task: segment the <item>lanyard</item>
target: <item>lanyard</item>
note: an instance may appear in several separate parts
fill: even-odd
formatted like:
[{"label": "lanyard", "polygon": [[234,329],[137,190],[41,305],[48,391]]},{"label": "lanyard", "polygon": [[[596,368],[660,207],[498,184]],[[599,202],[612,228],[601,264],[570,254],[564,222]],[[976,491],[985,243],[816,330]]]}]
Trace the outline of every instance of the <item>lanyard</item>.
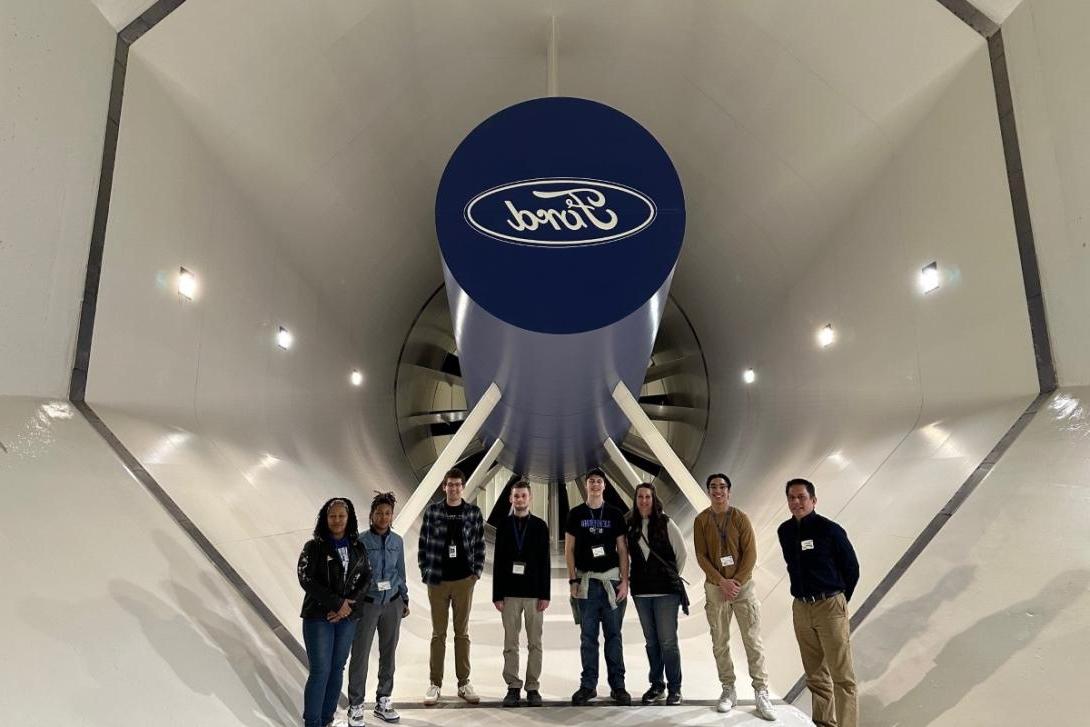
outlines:
[{"label": "lanyard", "polygon": [[529,524],[529,517],[526,518],[526,523],[520,531],[518,524],[519,517],[512,516],[512,524],[516,547],[519,555],[522,553],[526,534]]},{"label": "lanyard", "polygon": [[720,524],[719,518],[713,512],[712,515],[713,522],[719,535],[720,542],[723,549],[726,548],[728,540],[730,515],[728,510],[724,518],[722,527]]}]

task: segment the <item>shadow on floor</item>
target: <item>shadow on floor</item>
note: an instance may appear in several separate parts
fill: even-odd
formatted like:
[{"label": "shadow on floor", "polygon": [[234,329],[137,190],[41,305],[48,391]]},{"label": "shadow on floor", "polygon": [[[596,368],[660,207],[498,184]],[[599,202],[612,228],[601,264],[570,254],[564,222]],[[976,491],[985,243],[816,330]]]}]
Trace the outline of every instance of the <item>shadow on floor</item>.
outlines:
[{"label": "shadow on floor", "polygon": [[861,722],[866,725],[908,727],[930,725],[959,703],[968,692],[985,681],[1013,656],[1029,646],[1038,635],[1061,613],[1078,601],[1090,586],[1090,571],[1075,569],[1060,573],[1035,595],[984,617],[971,627],[952,637],[934,659],[934,666],[903,697],[889,704],[882,704],[876,697],[861,695]]}]

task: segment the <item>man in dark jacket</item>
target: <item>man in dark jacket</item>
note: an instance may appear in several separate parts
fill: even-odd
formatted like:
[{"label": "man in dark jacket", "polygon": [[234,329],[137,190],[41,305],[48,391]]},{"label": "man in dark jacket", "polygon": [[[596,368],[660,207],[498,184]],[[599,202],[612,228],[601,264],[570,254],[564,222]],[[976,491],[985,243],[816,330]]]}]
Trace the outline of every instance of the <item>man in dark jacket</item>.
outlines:
[{"label": "man in dark jacket", "polygon": [[480,699],[470,682],[470,642],[468,626],[474,587],[483,572],[485,551],[484,536],[484,520],[478,507],[461,499],[466,476],[455,467],[446,473],[443,482],[445,498],[428,506],[425,511],[418,542],[418,560],[422,579],[427,587],[432,619],[432,634],[430,652],[430,685],[422,702],[427,706],[438,702],[443,679],[448,618],[452,610],[454,625],[455,664],[458,683],[458,696],[475,705]]},{"label": "man in dark jacket", "polygon": [[779,525],[778,536],[787,566],[793,597],[793,622],[806,677],[806,683],[811,692],[813,720],[818,727],[856,727],[858,722],[858,698],[850,645],[850,625],[847,607],[859,579],[859,563],[846,533],[841,526],[815,512],[817,500],[814,484],[797,477],[786,484],[786,495],[792,518]]},{"label": "man in dark jacket", "polygon": [[[525,686],[528,706],[542,706],[542,699],[538,689],[542,663],[542,634],[544,615],[551,598],[549,531],[546,522],[530,513],[531,487],[525,480],[514,483],[510,492],[511,514],[496,530],[492,601],[501,615],[505,634],[503,676],[508,690],[503,702],[504,707],[519,706],[521,689]],[[527,632],[528,657],[525,683],[519,677],[519,637],[523,621]]]}]

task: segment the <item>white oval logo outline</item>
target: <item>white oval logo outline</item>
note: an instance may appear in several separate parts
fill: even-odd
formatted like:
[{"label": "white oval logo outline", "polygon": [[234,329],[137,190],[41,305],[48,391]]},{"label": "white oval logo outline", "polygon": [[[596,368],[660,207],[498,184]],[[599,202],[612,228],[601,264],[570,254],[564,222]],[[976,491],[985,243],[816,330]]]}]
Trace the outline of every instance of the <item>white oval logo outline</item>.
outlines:
[{"label": "white oval logo outline", "polygon": [[[464,209],[463,215],[467,223],[474,229],[489,237],[509,242],[534,246],[557,247],[572,247],[602,244],[632,236],[648,228],[657,219],[657,206],[649,196],[635,189],[622,184],[589,178],[565,177],[567,178],[535,178],[502,184],[479,193],[471,199]],[[633,196],[645,204],[649,211],[648,217],[636,227],[616,234],[586,240],[564,241],[553,241],[527,238],[499,233],[486,227],[475,220],[472,215],[473,207],[479,202],[492,195],[510,189],[531,186],[542,183],[559,184],[583,184],[615,190]]]}]

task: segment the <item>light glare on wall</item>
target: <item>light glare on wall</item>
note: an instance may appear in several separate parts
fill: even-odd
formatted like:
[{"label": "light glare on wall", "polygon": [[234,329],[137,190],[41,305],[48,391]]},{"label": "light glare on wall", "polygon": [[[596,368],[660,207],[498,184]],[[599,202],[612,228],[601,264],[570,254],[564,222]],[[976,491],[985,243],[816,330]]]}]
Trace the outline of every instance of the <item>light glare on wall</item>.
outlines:
[{"label": "light glare on wall", "polygon": [[817,335],[817,340],[822,347],[829,347],[835,340],[836,336],[831,324],[827,324],[820,329]]},{"label": "light glare on wall", "polygon": [[756,378],[755,372],[752,368],[748,368],[744,370],[742,377],[745,384],[751,384],[755,382]]},{"label": "light glare on wall", "polygon": [[354,369],[351,373],[350,378],[351,384],[354,386],[361,386],[363,382],[363,375],[358,369]]},{"label": "light glare on wall", "polygon": [[940,287],[940,279],[937,262],[933,262],[923,267],[920,272],[919,283],[922,293],[927,294],[932,292]]},{"label": "light glare on wall", "polygon": [[294,342],[294,338],[290,331],[284,327],[280,325],[276,339],[277,345],[282,349],[287,350],[291,348]]},{"label": "light glare on wall", "polygon": [[181,266],[178,278],[177,285],[178,294],[188,300],[192,300],[195,296],[197,289],[197,280],[195,275],[190,271]]}]

